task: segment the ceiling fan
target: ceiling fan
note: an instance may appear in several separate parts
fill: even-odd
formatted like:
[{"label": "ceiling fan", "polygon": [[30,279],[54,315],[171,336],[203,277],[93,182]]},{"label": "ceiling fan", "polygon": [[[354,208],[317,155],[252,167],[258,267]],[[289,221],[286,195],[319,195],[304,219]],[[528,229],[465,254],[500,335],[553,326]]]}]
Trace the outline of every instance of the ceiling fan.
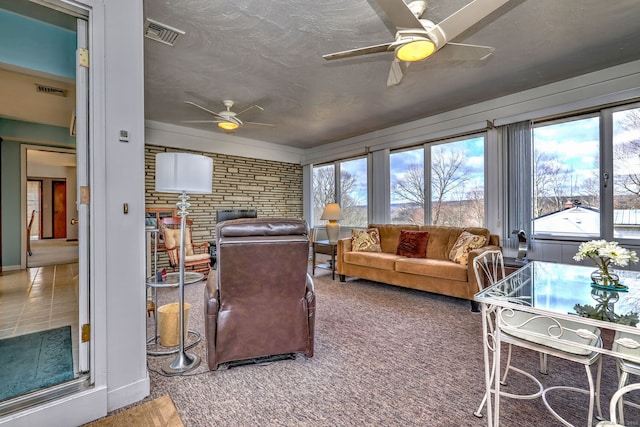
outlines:
[{"label": "ceiling fan", "polygon": [[221,101],[227,109],[220,112],[215,112],[193,102],[189,101],[185,101],[186,104],[192,105],[205,111],[213,115],[215,119],[213,120],[195,120],[183,121],[183,123],[217,123],[218,127],[230,133],[235,131],[238,128],[246,124],[251,125],[256,125],[274,127],[274,124],[261,123],[255,122],[243,121],[237,116],[254,108],[257,108],[263,111],[265,110],[257,105],[253,105],[237,113],[230,110],[234,104],[234,101],[230,100]]},{"label": "ceiling fan", "polygon": [[493,47],[454,43],[448,41],[455,38],[504,4],[510,0],[474,0],[436,25],[431,21],[421,18],[427,7],[426,1],[422,0],[411,1],[408,5],[402,0],[377,0],[379,5],[396,29],[395,41],[361,48],[354,49],[323,55],[324,59],[330,60],[376,53],[395,51],[395,57],[387,81],[387,86],[397,85],[401,81],[404,72],[410,63],[426,59],[443,48],[442,54],[446,54],[449,59],[469,60],[474,59],[481,60],[486,58],[494,51]]}]

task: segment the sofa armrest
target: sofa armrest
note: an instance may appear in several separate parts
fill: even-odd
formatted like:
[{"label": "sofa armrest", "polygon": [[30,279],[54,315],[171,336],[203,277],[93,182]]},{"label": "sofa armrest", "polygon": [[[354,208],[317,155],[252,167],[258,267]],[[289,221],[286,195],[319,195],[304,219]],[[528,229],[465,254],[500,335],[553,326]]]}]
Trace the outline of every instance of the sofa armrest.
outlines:
[{"label": "sofa armrest", "polygon": [[344,254],[352,251],[352,243],[351,238],[338,239],[337,250],[336,271],[341,274],[343,259]]},{"label": "sofa armrest", "polygon": [[497,250],[502,251],[502,247],[495,245],[488,245],[477,249],[471,250],[468,255],[468,265],[467,263],[468,271],[468,280],[473,287],[473,289],[477,289],[477,292],[481,292],[477,282],[473,266],[473,262],[475,258],[486,251],[493,250]]}]

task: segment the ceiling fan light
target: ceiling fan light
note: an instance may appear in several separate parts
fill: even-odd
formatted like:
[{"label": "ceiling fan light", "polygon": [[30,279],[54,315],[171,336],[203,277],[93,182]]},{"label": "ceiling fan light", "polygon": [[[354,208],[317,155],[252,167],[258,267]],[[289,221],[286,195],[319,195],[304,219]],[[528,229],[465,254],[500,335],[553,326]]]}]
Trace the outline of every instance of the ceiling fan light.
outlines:
[{"label": "ceiling fan light", "polygon": [[398,60],[409,62],[419,61],[427,58],[435,52],[435,44],[429,40],[417,40],[405,44],[397,48],[395,53]]},{"label": "ceiling fan light", "polygon": [[237,123],[229,122],[225,121],[223,122],[219,122],[218,125],[221,128],[228,131],[234,130],[238,128],[239,127]]}]

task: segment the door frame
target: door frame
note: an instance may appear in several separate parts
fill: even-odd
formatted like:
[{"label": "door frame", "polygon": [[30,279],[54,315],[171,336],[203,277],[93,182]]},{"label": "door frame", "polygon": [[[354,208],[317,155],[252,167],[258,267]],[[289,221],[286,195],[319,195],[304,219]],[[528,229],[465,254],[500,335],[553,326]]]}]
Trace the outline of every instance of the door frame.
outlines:
[{"label": "door frame", "polygon": [[[44,141],[41,145],[21,144],[20,150],[21,154],[20,156],[21,166],[20,168],[21,182],[20,186],[21,190],[20,196],[21,204],[21,225],[21,239],[22,245],[26,245],[27,209],[27,150],[32,150],[45,151],[76,154],[76,148],[63,148],[56,144],[55,146],[46,144]],[[20,269],[27,269],[27,262],[26,247],[21,248]]]}]

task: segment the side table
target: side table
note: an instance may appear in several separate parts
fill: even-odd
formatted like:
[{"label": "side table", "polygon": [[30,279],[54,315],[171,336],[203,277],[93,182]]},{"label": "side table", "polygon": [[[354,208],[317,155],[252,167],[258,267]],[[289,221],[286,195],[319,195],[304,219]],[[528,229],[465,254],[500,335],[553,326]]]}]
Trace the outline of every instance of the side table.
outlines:
[{"label": "side table", "polygon": [[[145,285],[153,290],[154,316],[154,335],[147,339],[147,346],[152,344],[158,347],[158,332],[157,311],[158,307],[157,300],[157,289],[164,288],[174,288],[178,287],[179,277],[179,272],[167,273],[164,280],[160,282],[156,281],[156,276],[147,277]],[[204,274],[196,272],[184,272],[184,284],[186,285],[198,282],[204,279]],[[192,342],[185,344],[185,350],[192,348],[200,342],[202,338],[200,332],[193,330],[187,330],[187,338],[192,337]],[[166,350],[147,350],[147,355],[158,356],[162,356],[176,353],[180,350],[177,347]]]},{"label": "side table", "polygon": [[319,253],[329,255],[331,256],[330,267],[325,264],[320,264],[316,267],[322,268],[331,269],[332,273],[332,280],[335,280],[335,261],[337,249],[337,243],[332,243],[327,240],[319,240],[312,243],[312,253],[313,251],[312,260],[312,274],[315,275],[316,261],[316,254]]},{"label": "side table", "polygon": [[504,257],[503,260],[505,271],[505,275],[509,275],[513,273],[528,264],[529,260],[525,258],[521,259],[510,257]]}]

